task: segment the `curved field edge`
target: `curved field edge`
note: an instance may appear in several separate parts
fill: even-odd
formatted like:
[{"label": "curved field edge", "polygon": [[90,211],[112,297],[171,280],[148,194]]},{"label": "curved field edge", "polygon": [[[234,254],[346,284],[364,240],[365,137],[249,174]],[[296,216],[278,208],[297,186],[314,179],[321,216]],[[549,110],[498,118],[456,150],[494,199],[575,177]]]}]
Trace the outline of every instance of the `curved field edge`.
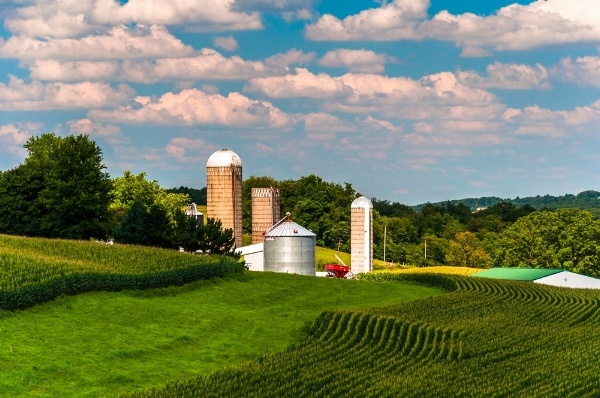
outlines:
[{"label": "curved field edge", "polygon": [[244,265],[231,258],[220,256],[198,256],[169,250],[125,245],[104,245],[93,242],[30,238],[0,235],[0,309],[9,311],[28,308],[54,299],[62,295],[73,295],[94,291],[140,290],[181,285],[202,279],[210,279],[244,271]]},{"label": "curved field edge", "polygon": [[299,339],[302,326],[313,320],[324,310],[354,310],[386,305],[443,294],[442,290],[422,287],[414,284],[386,284],[272,273],[245,272],[224,277],[194,282],[184,286],[139,291],[95,292],[73,296],[63,296],[57,300],[22,311],[7,312],[0,316],[0,361],[3,365],[0,380],[0,396],[29,397],[43,396],[82,397],[106,396],[163,386],[169,382],[188,379],[200,374],[207,375],[229,366],[237,365],[271,353],[281,352]]},{"label": "curved field edge", "polygon": [[468,396],[525,397],[595,397],[600,395],[599,365],[597,359],[600,354],[600,294],[596,291],[558,288],[523,282],[488,280],[456,276],[395,274],[373,274],[364,278],[381,281],[411,281],[442,286],[454,292],[446,295],[361,312],[324,312],[305,328],[304,339],[284,352],[257,360],[250,364],[222,370],[210,376],[173,383],[166,388],[127,395],[135,398],[148,397],[322,397],[345,396],[377,397]]}]

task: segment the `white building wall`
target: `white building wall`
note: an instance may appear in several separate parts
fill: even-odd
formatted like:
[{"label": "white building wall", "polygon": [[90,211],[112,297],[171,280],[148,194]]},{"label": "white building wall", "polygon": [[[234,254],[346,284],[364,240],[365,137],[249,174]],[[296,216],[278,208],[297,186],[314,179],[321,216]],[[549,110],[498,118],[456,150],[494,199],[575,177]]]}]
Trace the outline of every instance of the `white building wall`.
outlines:
[{"label": "white building wall", "polygon": [[552,275],[535,280],[534,283],[544,284],[548,285],[564,287],[594,289],[600,289],[600,279],[598,279],[575,273],[568,271],[564,271]]},{"label": "white building wall", "polygon": [[250,271],[264,271],[264,243],[258,243],[251,245],[245,246],[238,249],[235,251],[243,256],[245,261],[246,265]]}]

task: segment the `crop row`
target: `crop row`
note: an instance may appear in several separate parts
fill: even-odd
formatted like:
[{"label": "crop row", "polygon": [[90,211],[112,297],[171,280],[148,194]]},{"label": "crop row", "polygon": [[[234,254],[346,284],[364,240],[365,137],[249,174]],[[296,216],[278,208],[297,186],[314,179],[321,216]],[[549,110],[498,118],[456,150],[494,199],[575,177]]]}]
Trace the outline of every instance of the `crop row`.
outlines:
[{"label": "crop row", "polygon": [[454,291],[442,296],[361,312],[325,312],[304,329],[305,338],[282,353],[262,358],[241,367],[222,370],[210,376],[175,383],[164,389],[134,393],[134,397],[309,397],[352,396],[370,397],[473,396],[524,397],[600,397],[599,365],[600,345],[599,294],[524,283],[471,278],[428,276],[410,277],[393,275],[390,279],[446,286]]},{"label": "crop row", "polygon": [[244,266],[230,257],[197,256],[159,249],[120,245],[102,245],[92,242],[79,242],[43,239],[35,239],[0,235],[0,310],[13,310],[27,308],[53,299],[61,295],[72,295],[95,290],[113,291],[154,288],[185,284],[197,280],[223,276],[230,273],[243,272]]}]

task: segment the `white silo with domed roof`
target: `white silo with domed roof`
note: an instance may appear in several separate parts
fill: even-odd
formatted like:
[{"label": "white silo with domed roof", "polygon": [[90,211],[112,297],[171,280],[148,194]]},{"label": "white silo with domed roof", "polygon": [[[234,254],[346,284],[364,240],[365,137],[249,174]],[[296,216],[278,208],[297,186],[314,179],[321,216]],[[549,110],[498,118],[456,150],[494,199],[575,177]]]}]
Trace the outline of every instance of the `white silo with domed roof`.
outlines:
[{"label": "white silo with domed roof", "polygon": [[351,269],[354,274],[373,271],[373,207],[372,203],[368,198],[361,196],[353,201],[351,205]]},{"label": "white silo with domed roof", "polygon": [[236,247],[242,247],[242,162],[240,157],[234,152],[228,149],[222,149],[212,154],[208,159],[206,172],[207,176],[207,217],[221,220],[223,229],[232,229],[234,234]]}]

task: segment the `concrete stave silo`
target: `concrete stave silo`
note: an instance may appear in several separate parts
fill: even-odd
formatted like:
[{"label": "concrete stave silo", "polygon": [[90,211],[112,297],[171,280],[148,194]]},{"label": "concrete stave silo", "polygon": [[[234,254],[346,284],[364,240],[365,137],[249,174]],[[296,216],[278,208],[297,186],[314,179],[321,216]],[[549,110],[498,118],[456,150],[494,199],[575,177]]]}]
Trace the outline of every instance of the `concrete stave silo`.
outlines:
[{"label": "concrete stave silo", "polygon": [[292,221],[287,212],[287,217],[268,230],[264,236],[264,270],[267,271],[289,273],[314,276],[316,275],[316,235],[309,230]]},{"label": "concrete stave silo", "polygon": [[354,274],[373,271],[373,206],[371,201],[365,197],[359,197],[352,202],[351,207],[351,269]]},{"label": "concrete stave silo", "polygon": [[221,149],[210,156],[207,162],[206,175],[207,173],[207,217],[221,220],[223,229],[232,229],[234,234],[236,247],[242,247],[243,226],[242,223],[242,162],[240,157],[234,152],[228,149]]},{"label": "concrete stave silo", "polygon": [[252,188],[251,192],[252,204],[252,244],[263,242],[265,232],[275,224],[280,218],[280,202],[279,189],[271,187],[267,188]]}]

